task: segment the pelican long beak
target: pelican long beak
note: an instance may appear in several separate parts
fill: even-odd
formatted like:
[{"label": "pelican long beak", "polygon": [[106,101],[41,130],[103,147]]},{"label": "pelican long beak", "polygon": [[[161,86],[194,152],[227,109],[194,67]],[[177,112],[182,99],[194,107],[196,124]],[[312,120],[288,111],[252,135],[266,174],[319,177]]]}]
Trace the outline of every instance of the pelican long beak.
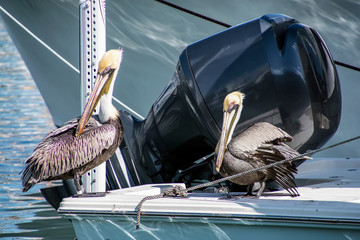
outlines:
[{"label": "pelican long beak", "polygon": [[216,159],[215,164],[216,171],[219,172],[223,162],[224,156],[228,143],[230,142],[237,123],[239,120],[242,108],[242,101],[245,95],[237,91],[232,93],[228,94],[224,101],[224,106],[223,121],[221,135],[220,139],[216,147],[215,152]]},{"label": "pelican long beak", "polygon": [[85,128],[86,125],[93,113],[100,99],[104,94],[108,94],[110,90],[112,82],[116,77],[120,64],[122,60],[122,56],[123,50],[121,49],[117,49],[111,50],[105,53],[103,57],[99,63],[99,69],[97,77],[94,88],[92,92],[82,115],[79,122],[75,133],[75,137],[81,134]]},{"label": "pelican long beak", "polygon": [[102,73],[98,74],[95,85],[87,104],[81,117],[76,130],[75,137],[76,137],[82,133],[86,125],[93,113],[100,99],[104,93],[105,91],[111,83],[112,78],[108,77],[113,73],[113,69],[112,71],[109,71],[109,73],[103,74]]}]

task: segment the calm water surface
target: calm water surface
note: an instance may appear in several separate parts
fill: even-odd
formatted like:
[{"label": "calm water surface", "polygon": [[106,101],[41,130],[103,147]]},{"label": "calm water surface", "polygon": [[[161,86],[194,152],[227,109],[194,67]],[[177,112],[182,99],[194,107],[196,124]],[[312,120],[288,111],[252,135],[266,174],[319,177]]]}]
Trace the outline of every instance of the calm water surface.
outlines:
[{"label": "calm water surface", "polygon": [[21,184],[19,172],[23,169],[25,160],[32,152],[34,148],[50,130],[54,128],[54,125],[41,96],[36,87],[28,71],[0,20],[0,239],[75,239],[75,234],[73,228],[70,222],[59,217],[56,212],[43,198],[39,191],[46,183],[37,185],[28,193],[22,193],[21,188]]}]

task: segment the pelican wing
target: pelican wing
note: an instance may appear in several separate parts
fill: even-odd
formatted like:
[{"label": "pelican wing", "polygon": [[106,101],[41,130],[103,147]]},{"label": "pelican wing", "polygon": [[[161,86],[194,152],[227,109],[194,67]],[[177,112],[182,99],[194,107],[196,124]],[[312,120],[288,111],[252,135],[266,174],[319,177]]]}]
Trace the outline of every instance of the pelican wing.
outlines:
[{"label": "pelican wing", "polygon": [[235,157],[243,159],[244,158],[248,158],[249,154],[253,154],[261,145],[265,143],[280,142],[287,142],[292,141],[292,137],[281,129],[276,127],[269,123],[265,122],[260,122],[252,125],[234,138],[231,141],[228,145],[227,148]]},{"label": "pelican wing", "polygon": [[73,170],[78,168],[92,161],[97,156],[101,154],[104,150],[108,149],[115,140],[116,130],[112,125],[102,125],[92,117],[87,124],[83,133],[77,137],[73,137],[77,126],[78,119],[71,120],[61,127],[50,132],[34,150],[33,154],[26,160],[26,166],[22,174],[22,180],[25,191],[38,182],[48,180],[56,179],[60,176],[69,173]]},{"label": "pelican wing", "polygon": [[[269,144],[263,144],[255,151],[254,156],[258,159],[260,159],[259,163],[264,166],[273,163],[286,159],[292,158],[300,154],[296,151],[284,143],[280,142],[279,143]],[[280,165],[277,165],[271,168],[266,169],[261,171],[269,178],[277,182],[281,186],[285,189],[293,196],[297,196],[299,195],[296,188],[295,178],[293,174],[297,172],[296,166],[291,162],[287,162]]]},{"label": "pelican wing", "polygon": [[[228,147],[229,152],[234,156],[250,163],[256,168],[260,167],[286,159],[296,157],[299,153],[284,143],[285,142],[292,141],[292,137],[284,131],[266,122],[261,122],[251,126],[231,141]],[[296,188],[295,178],[293,174],[297,172],[296,166],[291,162],[287,162],[261,171],[269,179],[275,180],[278,184],[288,191],[293,196],[297,196],[299,195]],[[307,156],[301,159],[309,159]]]}]

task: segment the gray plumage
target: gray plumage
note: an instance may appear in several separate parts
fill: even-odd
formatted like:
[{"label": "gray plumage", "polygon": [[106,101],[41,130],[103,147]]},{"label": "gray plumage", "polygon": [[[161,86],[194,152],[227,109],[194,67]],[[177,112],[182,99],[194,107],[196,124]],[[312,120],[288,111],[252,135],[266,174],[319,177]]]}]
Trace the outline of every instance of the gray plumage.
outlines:
[{"label": "gray plumage", "polygon": [[[225,152],[222,166],[219,172],[224,177],[232,175],[249,170],[264,166],[268,164],[297,156],[299,153],[284,143],[287,142],[292,141],[292,137],[284,131],[266,122],[260,122],[251,126],[231,140]],[[262,189],[259,190],[258,196],[260,196],[265,186],[265,181],[270,180],[274,180],[291,194],[291,196],[299,196],[296,186],[294,175],[297,171],[296,167],[291,161],[274,167],[259,171],[236,178],[231,181],[239,185],[251,185],[259,181],[262,185]],[[304,157],[305,160],[310,158]]]},{"label": "gray plumage", "polygon": [[82,134],[75,138],[75,133],[79,119],[72,120],[66,123],[61,127],[50,132],[34,150],[33,154],[27,159],[25,168],[22,172],[22,183],[24,192],[29,190],[37,182],[61,179],[70,179],[81,176],[82,174],[99,165],[111,157],[119,146],[122,140],[123,135],[123,131],[120,119],[110,119],[106,122],[102,124],[93,118],[90,118]]}]

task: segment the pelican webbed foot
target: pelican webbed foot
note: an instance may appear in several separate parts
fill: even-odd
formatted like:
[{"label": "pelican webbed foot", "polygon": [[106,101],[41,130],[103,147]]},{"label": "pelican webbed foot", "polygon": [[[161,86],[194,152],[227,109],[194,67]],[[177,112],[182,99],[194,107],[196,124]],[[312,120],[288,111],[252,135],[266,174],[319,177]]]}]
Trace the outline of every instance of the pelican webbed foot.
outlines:
[{"label": "pelican webbed foot", "polygon": [[259,198],[262,194],[265,188],[266,184],[265,182],[260,182],[260,186],[257,191],[257,193],[255,196],[253,193],[254,187],[254,183],[249,185],[248,185],[247,189],[247,193],[246,193],[245,197],[247,196],[257,198]]},{"label": "pelican webbed foot", "polygon": [[222,193],[226,194],[230,192],[229,188],[226,186],[221,186],[217,187],[208,187],[203,190],[203,192],[210,193]]},{"label": "pelican webbed foot", "polygon": [[90,192],[88,193],[86,192],[82,183],[81,176],[77,173],[75,173],[74,176],[74,182],[77,192],[73,197],[101,197],[105,196],[108,192]]},{"label": "pelican webbed foot", "polygon": [[74,176],[74,183],[76,188],[77,194],[75,195],[80,195],[84,193],[85,193],[85,191],[82,183],[81,176],[77,173],[75,173]]}]

